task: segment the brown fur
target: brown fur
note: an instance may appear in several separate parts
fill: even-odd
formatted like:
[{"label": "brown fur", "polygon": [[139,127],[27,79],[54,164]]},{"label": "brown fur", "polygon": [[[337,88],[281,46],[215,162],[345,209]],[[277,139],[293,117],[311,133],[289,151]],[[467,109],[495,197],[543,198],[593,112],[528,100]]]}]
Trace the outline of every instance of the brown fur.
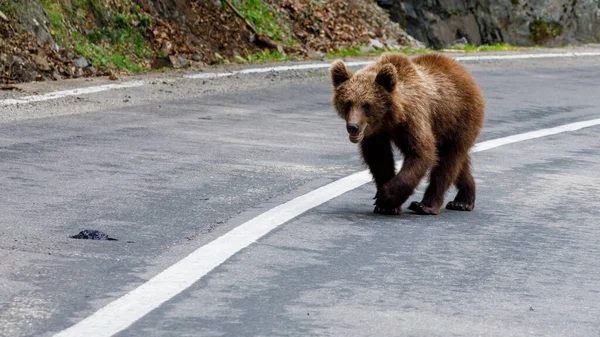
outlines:
[{"label": "brown fur", "polygon": [[[478,136],[483,125],[485,103],[479,88],[465,68],[456,61],[438,54],[426,54],[410,59],[405,55],[387,53],[376,62],[353,75],[342,61],[335,61],[330,70],[334,89],[333,104],[338,113],[346,122],[360,127],[362,140],[360,147],[362,155],[372,174],[377,187],[375,213],[401,213],[401,205],[407,200],[429,169],[429,185],[421,202],[413,202],[409,208],[420,214],[438,214],[446,191],[454,183],[458,189],[457,197],[446,208],[457,210],[473,210],[475,200],[475,183],[471,173],[469,151]],[[392,143],[402,152],[404,159],[400,172],[395,173]],[[354,143],[358,136],[354,134]]]}]

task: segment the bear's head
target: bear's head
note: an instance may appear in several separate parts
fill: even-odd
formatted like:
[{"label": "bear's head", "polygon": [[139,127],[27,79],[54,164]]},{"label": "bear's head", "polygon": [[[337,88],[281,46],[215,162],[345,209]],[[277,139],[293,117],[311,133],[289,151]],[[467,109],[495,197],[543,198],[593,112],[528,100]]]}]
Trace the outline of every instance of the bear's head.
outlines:
[{"label": "bear's head", "polygon": [[337,60],[332,64],[330,71],[334,92],[332,102],[339,116],[346,121],[346,127],[351,142],[358,143],[365,137],[375,133],[384,127],[390,119],[390,115],[395,105],[394,97],[396,90],[398,79],[396,68],[391,63],[379,64],[366,68],[354,74],[347,68],[343,61]]}]

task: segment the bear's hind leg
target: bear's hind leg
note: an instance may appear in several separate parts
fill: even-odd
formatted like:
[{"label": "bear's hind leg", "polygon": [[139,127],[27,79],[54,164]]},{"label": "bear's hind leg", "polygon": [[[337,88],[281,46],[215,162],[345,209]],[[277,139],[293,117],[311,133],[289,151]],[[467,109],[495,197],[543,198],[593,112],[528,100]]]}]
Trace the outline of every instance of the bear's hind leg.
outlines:
[{"label": "bear's hind leg", "polygon": [[438,215],[442,205],[445,192],[447,191],[451,184],[455,182],[464,162],[465,154],[458,149],[451,147],[441,151],[437,165],[431,171],[428,187],[421,202],[412,202],[408,209],[422,215]]},{"label": "bear's hind leg", "polygon": [[454,200],[449,202],[446,206],[446,209],[452,210],[467,211],[472,211],[475,205],[476,187],[471,171],[470,160],[471,159],[467,158],[463,165],[459,175],[455,182],[458,192]]}]

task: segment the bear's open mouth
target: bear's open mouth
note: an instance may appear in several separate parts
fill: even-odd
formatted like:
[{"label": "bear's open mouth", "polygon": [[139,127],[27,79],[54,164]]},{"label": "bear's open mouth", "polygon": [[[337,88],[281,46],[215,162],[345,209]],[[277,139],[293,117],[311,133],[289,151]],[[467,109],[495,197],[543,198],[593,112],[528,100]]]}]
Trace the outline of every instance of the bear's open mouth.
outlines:
[{"label": "bear's open mouth", "polygon": [[362,127],[360,132],[355,134],[349,134],[349,140],[353,143],[357,143],[361,141],[364,137],[364,132],[367,126],[366,124],[364,127]]},{"label": "bear's open mouth", "polygon": [[354,143],[361,141],[364,135],[364,133],[362,132],[359,133],[354,135],[350,134],[349,137],[350,141]]}]

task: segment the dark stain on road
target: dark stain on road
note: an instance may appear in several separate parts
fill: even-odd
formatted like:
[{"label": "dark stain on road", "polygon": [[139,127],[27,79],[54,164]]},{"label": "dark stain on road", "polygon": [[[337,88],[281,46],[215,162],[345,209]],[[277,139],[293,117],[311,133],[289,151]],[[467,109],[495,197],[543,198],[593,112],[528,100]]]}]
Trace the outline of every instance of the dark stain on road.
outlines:
[{"label": "dark stain on road", "polygon": [[99,240],[105,240],[118,241],[117,239],[109,237],[108,235],[100,231],[96,230],[84,230],[75,235],[69,237],[71,238],[78,239]]}]

